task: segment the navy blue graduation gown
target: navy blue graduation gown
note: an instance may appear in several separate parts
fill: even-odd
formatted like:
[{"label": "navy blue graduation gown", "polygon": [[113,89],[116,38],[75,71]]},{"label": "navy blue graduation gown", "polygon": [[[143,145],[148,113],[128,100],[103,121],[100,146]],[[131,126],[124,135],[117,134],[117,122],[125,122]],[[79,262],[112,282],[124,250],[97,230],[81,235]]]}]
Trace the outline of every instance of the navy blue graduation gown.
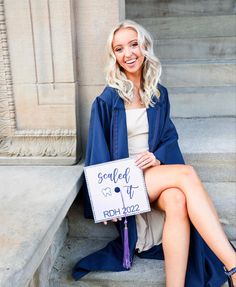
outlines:
[{"label": "navy blue graduation gown", "polygon": [[[86,155],[85,164],[86,166],[129,157],[128,146],[126,118],[124,103],[114,88],[106,87],[100,96],[96,98],[92,106]],[[147,112],[149,127],[149,151],[153,153],[162,164],[185,164],[177,142],[178,136],[174,125],[170,118],[170,107],[167,89],[158,83],[158,88],[160,92],[160,99],[155,101],[155,106],[147,108]],[[223,265],[208,247],[194,227],[191,224],[191,235],[188,265],[186,277],[185,287],[220,287],[227,279],[223,271]],[[106,247],[80,260],[73,268],[72,275],[76,281],[91,271],[107,270],[110,271],[125,271],[126,269],[122,266],[123,258],[123,222],[119,222],[115,224],[119,233],[119,237],[115,240],[111,241]],[[129,245],[132,257],[134,256],[137,239],[137,234],[135,216],[128,217],[129,239]],[[137,254],[140,258],[160,259],[164,259],[162,244],[159,244],[146,251]],[[84,213],[86,218],[93,218],[91,207],[86,186],[83,187],[83,195]]]}]

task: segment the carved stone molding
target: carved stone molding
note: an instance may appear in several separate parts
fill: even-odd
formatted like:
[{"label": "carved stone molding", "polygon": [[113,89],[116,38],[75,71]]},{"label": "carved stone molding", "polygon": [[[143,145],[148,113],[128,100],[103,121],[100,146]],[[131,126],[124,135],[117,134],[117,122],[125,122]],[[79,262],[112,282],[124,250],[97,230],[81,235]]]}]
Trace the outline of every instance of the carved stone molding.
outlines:
[{"label": "carved stone molding", "polygon": [[0,137],[5,135],[13,135],[16,127],[15,122],[15,111],[13,95],[12,82],[10,64],[9,54],[8,50],[7,39],[6,27],[4,13],[4,5],[3,0],[0,0]]},{"label": "carved stone molding", "polygon": [[21,131],[16,131],[14,136],[6,137],[2,137],[0,145],[0,155],[4,156],[31,157],[75,157],[76,149],[76,140],[75,142],[76,134],[76,130],[28,130],[23,130]]},{"label": "carved stone molding", "polygon": [[4,1],[0,0],[0,163],[7,164],[27,163],[34,164],[73,164],[76,159],[76,129],[31,129],[21,130],[17,129],[16,110],[15,106],[14,93],[10,62],[10,57],[8,47],[6,21],[4,11]]}]

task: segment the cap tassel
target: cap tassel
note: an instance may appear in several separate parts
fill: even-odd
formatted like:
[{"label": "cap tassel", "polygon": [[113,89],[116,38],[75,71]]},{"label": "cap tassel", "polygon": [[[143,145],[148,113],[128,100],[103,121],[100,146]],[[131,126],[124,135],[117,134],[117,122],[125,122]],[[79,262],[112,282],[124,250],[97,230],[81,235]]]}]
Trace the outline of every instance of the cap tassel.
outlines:
[{"label": "cap tassel", "polygon": [[124,246],[123,263],[123,267],[127,269],[130,269],[131,265],[130,253],[129,244],[128,230],[128,226],[127,223],[128,223],[126,218],[125,216],[124,225],[124,237],[123,241]]},{"label": "cap tassel", "polygon": [[131,263],[132,263],[130,255],[129,243],[128,228],[128,223],[126,215],[126,210],[124,201],[123,194],[120,188],[119,187],[115,187],[115,192],[118,193],[120,192],[121,197],[124,210],[125,219],[124,220],[124,226],[123,243],[123,267],[127,269],[130,269],[131,267]]}]

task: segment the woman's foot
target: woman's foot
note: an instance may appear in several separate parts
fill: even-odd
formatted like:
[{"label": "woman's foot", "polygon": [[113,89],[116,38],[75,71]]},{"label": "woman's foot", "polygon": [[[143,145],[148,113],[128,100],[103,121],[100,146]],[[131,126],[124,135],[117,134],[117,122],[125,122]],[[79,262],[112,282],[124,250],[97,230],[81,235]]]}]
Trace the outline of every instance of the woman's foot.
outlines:
[{"label": "woman's foot", "polygon": [[230,270],[225,269],[225,274],[228,276],[229,280],[228,278],[229,286],[232,287],[236,287],[236,267],[235,267]]},{"label": "woman's foot", "polygon": [[234,273],[231,277],[233,283],[233,287],[236,287],[236,273]]}]

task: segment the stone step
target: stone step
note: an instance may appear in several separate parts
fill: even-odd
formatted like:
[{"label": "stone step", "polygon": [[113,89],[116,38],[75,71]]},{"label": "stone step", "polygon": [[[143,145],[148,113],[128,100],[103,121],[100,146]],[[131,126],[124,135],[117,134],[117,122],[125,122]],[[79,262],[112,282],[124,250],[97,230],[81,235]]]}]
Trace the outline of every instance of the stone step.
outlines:
[{"label": "stone step", "polygon": [[[224,229],[229,239],[234,240],[236,239],[236,182],[203,182],[206,189],[213,201],[217,210]],[[117,231],[113,223],[110,221],[106,227],[104,224],[95,224],[93,220],[87,219],[84,218],[82,210],[83,210],[82,205],[75,201],[68,213],[69,231],[69,236],[72,237],[87,238],[87,237],[95,239],[97,238],[108,239],[115,239],[118,235]]]},{"label": "stone step", "polygon": [[[50,287],[60,286],[61,287],[118,287],[141,287],[145,286],[152,287],[165,287],[165,278],[163,261],[155,260],[142,259],[135,257],[131,270],[127,272],[92,272],[82,278],[78,281],[74,281],[71,275],[71,271],[76,262],[81,258],[105,246],[108,240],[94,239],[88,239],[68,238],[60,254],[57,259],[50,277]],[[226,283],[222,287],[228,286]]]},{"label": "stone step", "polygon": [[229,37],[236,36],[236,19],[235,15],[222,15],[218,16],[195,16],[173,17],[165,17],[143,18],[133,19],[135,20],[146,28],[152,35],[155,40],[166,39],[184,39],[189,38],[193,39],[197,38],[220,37]]},{"label": "stone step", "polygon": [[231,59],[236,59],[236,37],[209,37],[205,38],[167,39],[154,40],[154,47],[155,55],[161,60],[187,60],[185,59],[194,60],[206,60]]},{"label": "stone step", "polygon": [[234,117],[236,114],[236,86],[230,87],[210,87],[188,88],[168,88],[171,105],[171,113],[173,117],[182,117],[186,118],[201,117]]},{"label": "stone step", "polygon": [[186,0],[165,1],[147,0],[126,0],[126,19],[157,17],[180,16],[194,15],[195,16],[208,15],[235,14],[235,1],[233,0],[221,1],[223,0],[207,0],[209,1],[202,0],[198,1],[192,0],[186,2]]},{"label": "stone step", "polygon": [[236,118],[222,118],[203,118],[183,119],[177,118],[173,119],[179,135],[179,142],[181,149],[183,152],[186,163],[194,166],[198,172],[203,181],[212,182],[236,182],[236,167],[235,163],[236,157],[235,151],[236,141]]},{"label": "stone step", "polygon": [[[1,204],[0,213],[0,220],[1,224],[0,233],[0,286],[5,287],[25,287],[33,277],[35,272],[42,262],[49,249],[53,249],[48,253],[56,254],[58,248],[59,242],[65,238],[68,230],[67,224],[62,224],[67,213],[79,190],[83,180],[81,175],[83,171],[82,166],[77,165],[64,167],[60,166],[0,166],[0,179],[1,185],[0,200]],[[53,255],[49,257],[48,269],[53,260]],[[57,238],[54,237],[57,232]]]},{"label": "stone step", "polygon": [[201,87],[213,87],[230,86],[234,86],[236,78],[235,72],[236,68],[236,60],[230,60],[228,61],[218,61],[218,63],[209,61],[192,61],[186,62],[182,61],[176,62],[172,61],[168,62],[162,62],[163,66],[163,70],[161,80],[164,85],[168,87],[198,87],[198,89]]},{"label": "stone step", "polygon": [[69,237],[87,238],[87,237],[96,239],[97,238],[108,239],[110,240],[116,238],[118,235],[117,228],[116,230],[115,225],[110,222],[105,226],[104,224],[100,223],[95,224],[93,219],[85,219],[83,215],[83,208],[82,204],[79,203],[79,200],[76,200],[71,207],[67,215],[69,227]]},{"label": "stone step", "polygon": [[223,182],[212,183],[210,182],[204,182],[205,189],[206,189],[215,205],[217,211],[220,219],[220,221],[227,235],[230,240],[236,240],[236,183],[234,182],[227,182],[229,183]]},{"label": "stone step", "polygon": [[108,240],[94,239],[88,239],[68,238],[56,261],[50,277],[50,287],[58,286],[63,287],[75,286],[80,287],[106,287],[110,286],[115,287],[131,287],[135,286],[140,287],[146,286],[151,287],[153,286],[164,287],[164,282],[163,261],[142,259],[135,257],[132,269],[128,272],[93,272],[87,275],[78,281],[74,281],[70,274],[75,263],[81,258],[103,247],[107,244]]}]

